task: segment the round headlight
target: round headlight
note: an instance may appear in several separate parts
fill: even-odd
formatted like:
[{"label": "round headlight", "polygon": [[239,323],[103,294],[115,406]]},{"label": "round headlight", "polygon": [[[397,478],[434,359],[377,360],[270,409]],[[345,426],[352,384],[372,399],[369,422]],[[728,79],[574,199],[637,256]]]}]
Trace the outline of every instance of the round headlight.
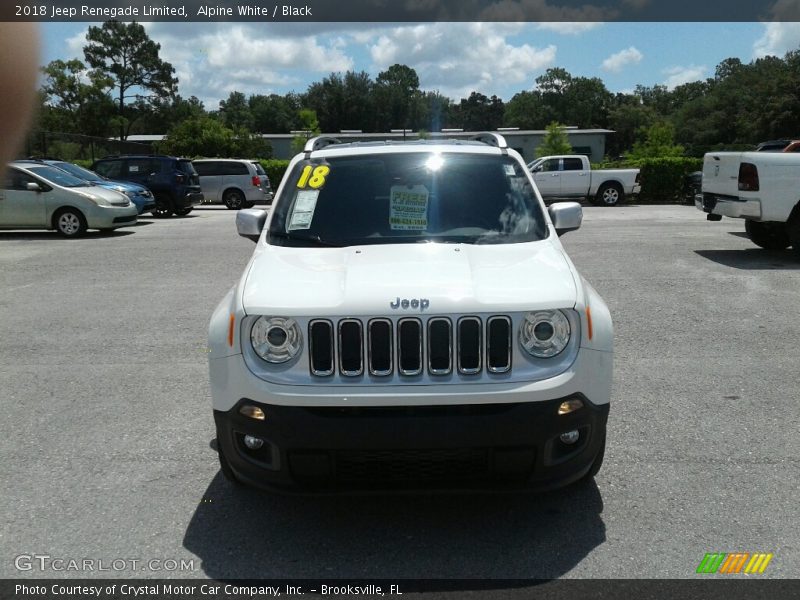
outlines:
[{"label": "round headlight", "polygon": [[254,351],[263,359],[272,363],[284,363],[295,357],[300,351],[302,347],[302,334],[299,326],[294,319],[281,317],[262,317],[257,318],[251,329],[251,341]]},{"label": "round headlight", "polygon": [[571,330],[568,318],[559,310],[552,311],[538,311],[528,313],[521,325],[519,337],[521,346],[531,355],[538,358],[551,358],[562,352],[569,342]]}]

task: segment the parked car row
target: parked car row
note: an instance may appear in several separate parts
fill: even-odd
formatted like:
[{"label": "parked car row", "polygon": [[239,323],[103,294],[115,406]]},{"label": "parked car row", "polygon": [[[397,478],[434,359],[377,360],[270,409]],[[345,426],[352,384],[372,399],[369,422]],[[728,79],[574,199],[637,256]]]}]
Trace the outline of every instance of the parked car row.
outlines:
[{"label": "parked car row", "polygon": [[88,229],[110,230],[125,226],[133,225],[137,222],[138,208],[127,194],[77,177],[64,170],[41,161],[29,160],[9,163],[0,194],[0,228],[16,228],[55,229],[66,237],[79,237]]},{"label": "parked car row", "polygon": [[54,229],[69,237],[82,235],[88,229],[109,230],[136,223],[136,216],[149,212],[155,217],[184,216],[203,201],[224,203],[229,209],[251,208],[257,202],[271,202],[273,194],[268,176],[257,161],[238,159],[203,159],[195,161],[165,155],[128,155],[105,157],[94,162],[90,170],[66,161],[51,159],[27,159],[10,163],[0,195],[0,228],[39,228]]}]

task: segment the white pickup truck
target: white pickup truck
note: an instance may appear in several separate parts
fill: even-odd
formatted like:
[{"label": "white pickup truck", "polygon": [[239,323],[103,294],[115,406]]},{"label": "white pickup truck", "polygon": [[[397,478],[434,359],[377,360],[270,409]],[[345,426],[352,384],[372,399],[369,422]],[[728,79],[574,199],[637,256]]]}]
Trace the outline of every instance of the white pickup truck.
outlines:
[{"label": "white pickup truck", "polygon": [[614,206],[624,201],[626,195],[636,194],[640,192],[639,169],[621,169],[592,171],[588,157],[581,155],[544,156],[528,164],[528,168],[532,171],[537,188],[544,199],[565,198],[574,199],[587,198],[591,203],[606,206]]},{"label": "white pickup truck", "polygon": [[745,219],[745,229],[751,241],[764,249],[783,250],[790,246],[800,256],[800,159],[800,155],[791,153],[745,152],[711,152],[704,156],[702,192],[695,197],[695,206],[707,214],[707,220],[718,221],[724,216]]}]

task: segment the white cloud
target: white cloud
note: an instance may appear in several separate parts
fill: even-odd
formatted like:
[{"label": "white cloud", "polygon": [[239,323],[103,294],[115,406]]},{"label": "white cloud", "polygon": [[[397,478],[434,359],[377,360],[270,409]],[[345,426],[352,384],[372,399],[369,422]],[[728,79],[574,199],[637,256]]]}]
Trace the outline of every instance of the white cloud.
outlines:
[{"label": "white cloud", "polygon": [[618,73],[626,66],[640,63],[644,55],[634,46],[628,48],[611,55],[602,62],[601,69],[611,72]]},{"label": "white cloud", "polygon": [[705,77],[707,70],[705,66],[690,65],[692,66],[677,66],[666,69],[663,72],[667,77],[663,84],[670,90],[680,85],[691,82],[696,81]]},{"label": "white cloud", "polygon": [[527,44],[511,45],[506,37],[521,30],[524,24],[488,23],[432,23],[412,26],[399,26],[383,32],[369,48],[376,73],[395,63],[403,63],[412,66],[420,77],[420,88],[437,91],[456,99],[467,96],[474,90],[487,95],[500,94],[502,89],[510,84],[529,86],[536,74],[555,63],[556,45],[539,48]]},{"label": "white cloud", "polygon": [[783,56],[788,51],[797,49],[800,44],[800,23],[796,22],[773,22],[764,24],[764,34],[754,43],[753,50],[753,54],[754,58],[760,58],[769,55]]},{"label": "white cloud", "polygon": [[320,30],[309,27],[277,27],[236,23],[194,23],[190,24],[148,23],[146,27],[151,38],[161,44],[160,57],[174,65],[179,82],[179,93],[185,97],[195,95],[203,101],[208,109],[216,109],[219,100],[227,97],[231,91],[240,91],[246,94],[270,94],[295,85],[302,92],[310,82],[297,77],[302,72],[314,72],[320,74],[354,69],[354,62],[347,52],[345,37],[341,32],[325,41]]},{"label": "white cloud", "polygon": [[[86,31],[84,31],[66,39],[65,44],[66,50],[65,57],[78,57],[82,62],[84,59],[83,48],[86,44]],[[68,61],[68,58],[64,59]]]}]

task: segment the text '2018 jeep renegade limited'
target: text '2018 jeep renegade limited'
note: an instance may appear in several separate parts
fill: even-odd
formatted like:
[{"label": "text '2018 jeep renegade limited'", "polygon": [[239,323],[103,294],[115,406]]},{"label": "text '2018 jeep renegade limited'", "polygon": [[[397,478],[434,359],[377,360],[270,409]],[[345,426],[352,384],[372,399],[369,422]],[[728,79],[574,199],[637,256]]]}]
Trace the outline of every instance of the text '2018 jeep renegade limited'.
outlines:
[{"label": "text '2018 jeep renegade limited'", "polygon": [[209,328],[211,388],[221,469],[229,479],[267,488],[313,490],[458,488],[550,488],[595,475],[603,460],[612,375],[612,322],[606,305],[568,258],[557,236],[579,227],[583,213],[577,203],[560,203],[546,210],[522,159],[498,134],[483,134],[470,141],[341,144],[331,138],[314,138],[290,164],[270,212],[244,209],[236,215],[239,233],[258,242],[243,275],[214,311]]}]

